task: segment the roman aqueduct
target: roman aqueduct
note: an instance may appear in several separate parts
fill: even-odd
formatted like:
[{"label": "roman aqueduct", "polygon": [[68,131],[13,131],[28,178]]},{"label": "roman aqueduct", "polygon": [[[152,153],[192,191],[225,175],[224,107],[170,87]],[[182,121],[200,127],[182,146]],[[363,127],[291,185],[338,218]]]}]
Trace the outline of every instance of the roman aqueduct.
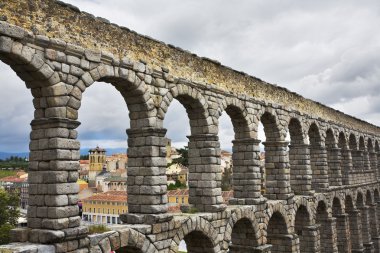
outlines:
[{"label": "roman aqueduct", "polygon": [[[35,112],[31,124],[30,147],[28,228],[12,230],[12,237],[15,243],[0,246],[0,252],[109,252],[114,249],[123,252],[176,252],[180,241],[185,239],[189,252],[380,252],[380,190],[378,181],[380,177],[380,128],[256,78],[229,68],[213,60],[196,56],[189,52],[142,35],[80,11],[76,7],[54,0],[34,0],[4,1],[0,2],[0,59],[16,72],[32,93]],[[127,131],[128,143],[128,201],[129,213],[122,217],[124,224],[114,231],[98,235],[88,235],[88,228],[81,225],[77,204],[79,156],[80,144],[77,140],[78,114],[82,98],[93,83],[99,81],[105,82],[115,87],[124,98],[129,111],[131,126]],[[166,190],[165,130],[162,125],[168,108],[175,98],[186,108],[191,128],[189,139],[189,167],[190,207],[196,208],[197,213],[168,213]],[[228,205],[223,204],[221,189],[220,146],[218,136],[218,118],[225,111],[233,123],[235,138],[233,142],[233,197]],[[259,142],[257,135],[259,121],[263,124],[266,137],[265,146],[265,180],[263,183],[259,165]],[[285,139],[289,131],[290,142]]]}]

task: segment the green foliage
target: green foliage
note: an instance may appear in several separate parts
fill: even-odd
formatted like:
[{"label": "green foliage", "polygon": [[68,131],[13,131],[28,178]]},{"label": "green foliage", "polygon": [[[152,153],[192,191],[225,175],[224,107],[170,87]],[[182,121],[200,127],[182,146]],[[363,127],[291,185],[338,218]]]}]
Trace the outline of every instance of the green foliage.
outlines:
[{"label": "green foliage", "polygon": [[168,167],[173,164],[182,164],[182,165],[187,167],[189,165],[188,160],[188,148],[186,145],[184,148],[176,149],[177,151],[180,155],[180,157],[173,159],[171,163],[168,164]]},{"label": "green foliage", "polygon": [[184,189],[187,189],[187,185],[182,183],[178,180],[176,180],[175,184],[169,184],[168,186],[168,190]]},{"label": "green foliage", "polygon": [[229,166],[231,167],[225,169],[225,171],[222,176],[222,180],[221,185],[222,191],[230,191],[232,189],[231,182],[232,170],[232,166]]},{"label": "green foliage", "polygon": [[89,155],[80,155],[80,160],[89,160]]},{"label": "green foliage", "polygon": [[195,207],[191,207],[188,213],[192,214],[197,213],[198,213],[198,209]]},{"label": "green foliage", "polygon": [[92,225],[90,226],[89,227],[89,234],[92,234],[103,233],[111,230],[106,226],[104,225]]},{"label": "green foliage", "polygon": [[9,243],[9,234],[10,230],[16,226],[19,215],[19,211],[18,209],[19,203],[19,199],[18,192],[9,193],[6,191],[2,189],[0,189],[0,245]]},{"label": "green foliage", "polygon": [[26,170],[28,167],[28,162],[26,158],[24,158],[16,156],[12,156],[4,160],[0,159],[0,168],[22,168]]},{"label": "green foliage", "polygon": [[10,176],[14,176],[18,173],[17,172],[16,170],[0,170],[0,178],[2,178]]}]

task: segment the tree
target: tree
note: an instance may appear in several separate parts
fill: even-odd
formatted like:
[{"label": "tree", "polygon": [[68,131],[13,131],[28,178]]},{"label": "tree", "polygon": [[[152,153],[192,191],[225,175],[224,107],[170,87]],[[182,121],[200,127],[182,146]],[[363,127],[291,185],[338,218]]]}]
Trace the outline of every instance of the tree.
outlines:
[{"label": "tree", "polygon": [[9,237],[10,230],[16,226],[18,222],[19,212],[18,208],[19,204],[19,199],[18,192],[12,192],[10,193],[0,188],[0,245],[9,243],[10,238]]},{"label": "tree", "polygon": [[180,155],[180,157],[176,158],[175,157],[169,165],[168,163],[168,167],[173,164],[182,164],[182,165],[187,167],[189,165],[188,160],[188,147],[186,146],[183,147],[185,148],[176,149],[177,151]]},{"label": "tree", "polygon": [[221,185],[222,191],[230,191],[232,189],[231,184],[232,167],[231,165],[229,168],[225,168],[225,170],[222,176],[222,180]]}]

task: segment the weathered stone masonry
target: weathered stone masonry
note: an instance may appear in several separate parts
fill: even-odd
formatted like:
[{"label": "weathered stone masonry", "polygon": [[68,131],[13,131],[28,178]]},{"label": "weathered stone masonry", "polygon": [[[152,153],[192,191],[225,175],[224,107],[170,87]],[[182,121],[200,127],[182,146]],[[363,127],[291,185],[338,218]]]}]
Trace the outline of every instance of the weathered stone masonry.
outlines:
[{"label": "weathered stone masonry", "polygon": [[[12,230],[13,244],[1,246],[0,250],[35,252],[107,252],[111,250],[126,249],[130,252],[176,252],[180,241],[185,239],[189,252],[324,252],[380,252],[379,144],[380,128],[304,98],[296,94],[223,66],[219,63],[137,34],[60,2],[51,0],[0,1],[1,18],[6,21],[0,21],[0,59],[13,69],[31,91],[35,111],[30,138],[30,156],[28,228]],[[114,231],[99,235],[88,235],[87,228],[81,225],[77,207],[79,152],[80,145],[76,138],[82,95],[97,80],[112,84],[125,99],[132,125],[128,131],[128,199],[129,213],[121,217],[125,224]],[[183,210],[199,210],[194,214],[167,214],[165,143],[163,121],[168,108],[174,98],[185,106],[192,131],[189,137],[189,206],[184,206]],[[224,110],[231,117],[235,133],[233,144],[233,180],[234,196],[227,207],[223,202],[221,191],[220,146],[218,136],[218,119]],[[266,136],[265,182],[260,171],[257,129],[259,121],[263,123]],[[285,140],[288,131],[291,138],[290,143]]]}]

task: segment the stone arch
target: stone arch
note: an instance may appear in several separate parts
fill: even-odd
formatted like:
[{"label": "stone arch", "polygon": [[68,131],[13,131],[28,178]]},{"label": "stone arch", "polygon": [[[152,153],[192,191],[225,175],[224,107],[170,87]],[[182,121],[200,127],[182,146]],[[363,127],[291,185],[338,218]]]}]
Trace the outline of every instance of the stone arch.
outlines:
[{"label": "stone arch", "polygon": [[341,153],[339,148],[338,147],[338,143],[334,132],[330,127],[326,132],[325,144],[327,152],[328,173],[329,185],[332,186],[337,186],[341,185],[341,163],[340,165],[341,159]]},{"label": "stone arch", "polygon": [[[262,181],[263,183],[262,187],[264,195],[269,199],[287,199],[291,193],[290,184],[289,162],[287,148],[288,150],[288,142],[284,141],[284,137],[281,133],[280,125],[275,115],[269,111],[275,111],[267,109],[260,118],[263,125],[266,137],[266,141],[263,143],[265,147],[265,165],[262,169],[262,173],[263,177]],[[278,157],[283,157],[279,161]]]},{"label": "stone arch", "polygon": [[295,218],[294,226],[295,232],[298,236],[300,245],[299,246],[300,252],[311,252],[312,245],[317,246],[313,244],[316,240],[315,241],[313,230],[314,232],[314,228],[311,229],[312,221],[313,219],[312,214],[309,209],[307,205],[302,204],[300,205],[299,205],[296,211]]},{"label": "stone arch", "polygon": [[43,55],[43,50],[36,49],[22,43],[12,38],[4,36],[1,36],[0,40],[1,40],[2,47],[0,49],[0,60],[13,69],[16,73],[26,84],[27,88],[34,89],[45,88],[49,86],[57,84],[61,81],[59,75],[46,61],[47,60],[40,55]]},{"label": "stone arch", "polygon": [[[149,88],[143,80],[137,75],[135,71],[124,68],[115,67],[101,63],[101,64],[89,71],[84,73],[75,84],[69,95],[70,99],[68,102],[68,106],[76,110],[79,110],[83,93],[96,82],[103,82],[108,83],[115,87],[124,99],[128,108],[131,122],[131,128],[142,126],[141,120],[143,121],[151,115],[151,111],[156,110],[153,98],[152,97]],[[158,127],[158,122],[154,122],[153,125],[142,125],[145,127]],[[154,114],[158,114],[155,111]]]},{"label": "stone arch", "polygon": [[310,193],[311,189],[311,176],[312,174],[310,164],[310,156],[309,145],[305,143],[307,141],[304,135],[304,131],[302,126],[300,120],[296,118],[291,118],[288,125],[290,136],[289,154],[290,172],[290,182],[291,188],[295,194],[306,194]]},{"label": "stone arch", "polygon": [[358,142],[356,137],[352,132],[349,137],[349,146],[351,150],[352,155],[353,167],[355,171],[362,169],[362,154],[359,149]]},{"label": "stone arch", "polygon": [[274,111],[269,110],[265,110],[260,116],[260,120],[264,126],[264,130],[266,138],[266,142],[272,142],[283,141],[285,137],[281,135],[281,128],[276,115],[272,113],[274,113]]},{"label": "stone arch", "polygon": [[327,156],[326,149],[323,144],[322,136],[317,122],[312,122],[308,130],[309,141],[310,151],[310,163],[312,174],[312,189],[318,191],[324,189],[328,187],[328,177],[327,160]]},{"label": "stone arch", "polygon": [[247,111],[245,103],[238,99],[234,97],[228,97],[223,100],[220,110],[219,114],[220,116],[224,110],[230,118],[234,129],[235,139],[236,140],[240,139],[253,138],[257,137],[255,129],[253,129],[253,123]]},{"label": "stone arch", "polygon": [[244,250],[251,249],[258,246],[262,244],[262,237],[261,232],[258,227],[260,227],[256,219],[254,210],[250,208],[244,208],[246,209],[239,208],[233,212],[227,222],[226,229],[224,236],[224,243],[223,250],[232,250],[232,252],[244,252]]},{"label": "stone arch", "polygon": [[356,192],[356,201],[355,201],[357,209],[358,208],[362,207],[366,204],[365,203],[364,195],[360,189],[357,189]]},{"label": "stone arch", "polygon": [[352,168],[352,158],[351,153],[349,150],[347,139],[345,134],[342,130],[339,134],[338,141],[338,147],[340,148],[341,154],[340,164],[342,171],[342,181],[343,185],[348,185],[349,183],[349,173],[351,172]]},{"label": "stone arch", "polygon": [[[171,102],[175,99],[179,101],[185,108],[190,122],[191,135],[187,137],[189,138],[188,147],[188,162],[189,174],[188,178],[189,192],[189,204],[201,211],[218,211],[226,208],[221,197],[221,181],[222,169],[220,165],[220,159],[221,153],[218,133],[217,122],[209,115],[209,106],[206,99],[198,89],[182,83],[178,83],[166,94],[160,106],[164,117]],[[208,183],[199,183],[200,180]],[[202,173],[199,172],[202,166]]]},{"label": "stone arch", "polygon": [[293,245],[292,239],[294,238],[289,237],[288,234],[287,228],[286,219],[280,212],[276,211],[271,215],[271,216],[268,222],[266,233],[267,243],[272,245],[271,252],[276,253],[288,253],[292,252],[292,243]]},{"label": "stone arch", "polygon": [[316,212],[316,223],[320,224],[320,240],[324,242],[321,246],[321,252],[335,252],[337,251],[337,247],[336,242],[333,237],[334,233],[333,228],[331,224],[331,220],[329,217],[328,206],[327,206],[325,201],[318,201]]},{"label": "stone arch", "polygon": [[[98,236],[97,240],[99,240],[95,245],[90,247],[90,251],[92,250],[95,252],[108,252],[115,251],[120,253],[125,251],[133,253],[139,253],[150,252],[155,253],[159,251],[156,248],[145,235],[133,229],[129,228],[125,228],[117,231],[107,232]],[[91,245],[95,244],[93,241]]]},{"label": "stone arch", "polygon": [[333,198],[332,207],[332,214],[335,219],[336,223],[337,241],[338,252],[351,252],[351,247],[350,234],[348,229],[347,218],[348,220],[347,214],[344,213],[344,209],[343,206],[342,201],[339,197],[335,197]]},{"label": "stone arch", "polygon": [[200,217],[192,217],[182,222],[182,224],[177,230],[177,231],[173,237],[170,248],[170,252],[178,252],[179,243],[183,240],[185,240],[187,247],[188,252],[201,253],[216,253],[220,252],[220,248],[218,238],[218,233],[213,227],[210,222]]},{"label": "stone arch", "polygon": [[157,117],[164,119],[166,113],[171,103],[174,99],[178,100],[185,108],[190,122],[191,135],[204,134],[217,134],[216,124],[214,124],[209,115],[208,108],[209,107],[206,99],[198,89],[191,87],[185,84],[179,83],[169,91],[163,99],[159,107],[162,111],[162,115]]},{"label": "stone arch", "polygon": [[371,205],[375,202],[373,201],[374,199],[370,190],[368,189],[367,188],[366,195],[365,204],[367,205]]},{"label": "stone arch", "polygon": [[[222,101],[219,113],[221,116],[223,109],[229,117],[232,123],[235,135],[234,140],[232,142],[233,146],[232,151],[232,163],[230,168],[226,168],[227,170],[232,168],[232,178],[233,198],[229,200],[231,204],[251,204],[253,199],[257,199],[261,196],[260,185],[261,184],[260,169],[258,165],[258,161],[260,158],[260,151],[258,147],[260,141],[256,139],[257,135],[256,130],[252,128],[254,126],[246,108],[245,103],[234,97],[227,97]],[[248,156],[251,159],[247,159]]]},{"label": "stone arch", "polygon": [[292,228],[290,223],[287,217],[289,217],[287,212],[283,204],[278,202],[279,203],[269,203],[268,207],[268,211],[265,216],[264,224],[268,227],[269,221],[274,213],[278,213],[280,216],[284,218],[284,221],[286,225],[286,232],[289,234],[293,232],[291,229]]},{"label": "stone arch", "polygon": [[379,203],[380,199],[380,196],[379,191],[376,187],[374,190],[373,196],[374,194],[374,197],[375,203]]}]

